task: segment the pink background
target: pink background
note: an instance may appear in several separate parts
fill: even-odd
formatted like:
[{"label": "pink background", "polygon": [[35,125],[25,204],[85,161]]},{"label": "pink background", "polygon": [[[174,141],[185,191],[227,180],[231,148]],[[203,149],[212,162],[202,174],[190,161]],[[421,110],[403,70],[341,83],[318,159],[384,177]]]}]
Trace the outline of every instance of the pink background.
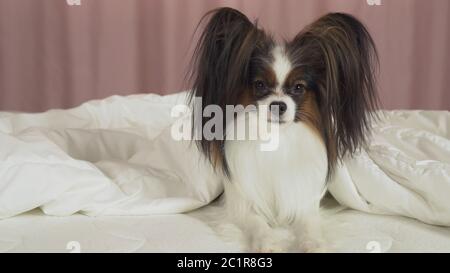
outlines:
[{"label": "pink background", "polygon": [[188,0],[81,0],[81,6],[68,6],[65,0],[0,0],[0,110],[42,111],[51,108],[65,108],[77,105],[87,100],[117,94],[148,92],[163,94],[173,93],[184,89],[183,78],[193,45],[192,34],[199,19],[206,11],[219,6],[231,6],[239,9],[252,18],[259,17],[263,27],[282,37],[292,37],[308,23],[327,12],[340,11],[351,13],[361,19],[368,27],[373,36],[379,50],[381,59],[379,86],[383,106],[388,109],[413,108],[450,110],[450,0],[381,0],[381,6],[369,6],[366,0],[244,0],[224,1]]}]

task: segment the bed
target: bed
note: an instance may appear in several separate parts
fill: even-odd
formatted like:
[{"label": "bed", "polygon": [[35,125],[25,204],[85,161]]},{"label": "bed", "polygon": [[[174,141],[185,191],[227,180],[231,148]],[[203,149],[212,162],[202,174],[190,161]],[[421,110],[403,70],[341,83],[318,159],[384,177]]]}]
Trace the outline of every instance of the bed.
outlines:
[{"label": "bed", "polygon": [[[173,124],[183,124],[191,119],[187,107],[173,111],[174,106],[186,105],[186,92],[167,96],[150,95],[115,96],[102,100],[91,101],[70,110],[53,110],[38,114],[0,112],[0,251],[7,252],[229,252],[239,252],[240,246],[224,240],[215,231],[222,208],[220,197],[224,186],[190,140],[173,140]],[[325,232],[333,251],[346,252],[450,251],[450,114],[446,111],[380,111],[380,118],[373,123],[373,135],[369,144],[354,157],[345,159],[340,165],[334,179],[329,183],[329,193],[323,202],[327,222]]]},{"label": "bed", "polygon": [[[207,221],[218,207],[213,204],[190,213],[182,214],[155,215],[145,216],[104,216],[92,217],[80,214],[62,217],[44,215],[40,210],[33,210],[15,217],[10,218],[0,221],[0,252],[123,252],[127,253],[136,252],[240,252],[240,246],[223,240],[217,234]],[[389,216],[369,214],[351,209],[345,209],[332,217],[342,225],[327,229],[327,235],[334,246],[332,251],[341,252],[359,252],[366,253],[389,252],[450,252],[450,228],[428,225],[413,219],[399,216]]]}]

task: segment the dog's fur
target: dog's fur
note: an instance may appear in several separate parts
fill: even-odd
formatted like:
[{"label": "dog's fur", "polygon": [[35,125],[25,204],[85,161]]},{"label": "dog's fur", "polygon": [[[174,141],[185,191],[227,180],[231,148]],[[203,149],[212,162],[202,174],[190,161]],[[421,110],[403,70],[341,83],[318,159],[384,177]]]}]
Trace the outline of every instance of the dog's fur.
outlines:
[{"label": "dog's fur", "polygon": [[[230,219],[245,240],[248,251],[281,251],[294,250],[307,251],[320,249],[323,245],[319,222],[319,204],[337,162],[346,155],[352,155],[366,140],[372,114],[377,107],[374,77],[377,54],[373,41],[365,27],[355,17],[340,13],[329,13],[302,30],[291,41],[277,42],[239,11],[229,8],[220,8],[207,14],[204,18],[209,18],[194,54],[191,76],[193,86],[191,97],[200,97],[203,104],[194,106],[204,108],[209,105],[218,105],[224,112],[227,105],[253,105],[258,109],[257,113],[268,111],[267,122],[279,127],[279,148],[271,152],[259,150],[260,141],[243,141],[227,140],[227,121],[223,120],[224,138],[211,140],[203,139],[198,141],[199,148],[211,162],[218,174],[226,177],[225,198]],[[203,117],[199,124],[203,125],[211,118]],[[237,114],[236,119],[247,117]],[[249,127],[258,125],[250,122]]]}]

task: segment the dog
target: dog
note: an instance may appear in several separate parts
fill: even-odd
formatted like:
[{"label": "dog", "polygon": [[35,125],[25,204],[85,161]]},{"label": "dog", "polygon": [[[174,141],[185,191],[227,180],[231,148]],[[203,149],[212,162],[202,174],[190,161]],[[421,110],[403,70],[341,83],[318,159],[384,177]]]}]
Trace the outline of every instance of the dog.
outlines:
[{"label": "dog", "polygon": [[[224,179],[224,197],[230,228],[243,243],[245,251],[268,252],[298,251],[303,252],[328,251],[327,243],[323,237],[321,225],[320,201],[339,161],[345,156],[351,156],[366,143],[370,130],[370,123],[378,106],[375,77],[378,60],[376,48],[372,38],[362,23],[351,15],[340,13],[330,13],[323,16],[299,32],[292,40],[279,42],[239,11],[231,8],[219,8],[206,14],[201,21],[206,24],[194,52],[190,75],[192,86],[190,98],[200,99],[201,103],[192,103],[203,111],[209,106],[213,105],[224,111],[230,106],[253,107],[253,111],[247,111],[252,115],[268,117],[247,124],[247,129],[266,123],[278,130],[278,147],[270,152],[261,150],[261,140],[234,140],[230,134],[230,121],[221,116],[220,121],[223,130],[217,138],[203,138],[196,141],[200,150],[209,161],[218,175]],[[194,123],[202,125],[193,127],[193,133],[203,133],[202,129],[213,117],[203,116],[194,118]],[[232,120],[250,120],[245,114],[232,114]]]}]

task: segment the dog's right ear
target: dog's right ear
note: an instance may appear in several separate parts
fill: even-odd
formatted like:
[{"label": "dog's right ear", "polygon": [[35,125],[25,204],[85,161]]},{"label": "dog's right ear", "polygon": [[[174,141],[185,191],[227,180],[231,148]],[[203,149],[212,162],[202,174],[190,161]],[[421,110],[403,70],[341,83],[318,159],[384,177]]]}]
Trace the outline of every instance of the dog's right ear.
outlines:
[{"label": "dog's right ear", "polygon": [[230,8],[220,8],[208,12],[200,21],[199,26],[208,21],[200,37],[194,52],[191,64],[190,77],[191,83],[193,84],[192,95],[203,98],[203,102],[208,105],[209,103],[220,104],[225,97],[210,98],[208,94],[212,96],[221,94],[224,96],[230,96],[232,92],[237,92],[236,87],[246,79],[246,72],[255,44],[257,29],[249,20],[246,16],[237,10]]},{"label": "dog's right ear", "polygon": [[[235,105],[242,90],[248,85],[249,64],[254,50],[257,45],[257,41],[263,32],[256,27],[243,13],[231,8],[220,8],[209,12],[202,19],[199,25],[208,20],[195,49],[188,76],[192,86],[190,96],[191,102],[197,102],[192,98],[201,98],[202,105],[193,105],[203,111],[207,105],[217,105],[225,112],[225,105]],[[225,162],[222,153],[224,140],[207,140],[203,138],[197,142],[200,149],[213,164],[214,166],[221,165],[226,172]],[[205,124],[210,118],[203,117],[197,121],[194,114],[193,124],[202,124],[201,128],[193,128],[193,134],[200,133]],[[225,119],[223,126],[224,134],[226,130]]]}]

